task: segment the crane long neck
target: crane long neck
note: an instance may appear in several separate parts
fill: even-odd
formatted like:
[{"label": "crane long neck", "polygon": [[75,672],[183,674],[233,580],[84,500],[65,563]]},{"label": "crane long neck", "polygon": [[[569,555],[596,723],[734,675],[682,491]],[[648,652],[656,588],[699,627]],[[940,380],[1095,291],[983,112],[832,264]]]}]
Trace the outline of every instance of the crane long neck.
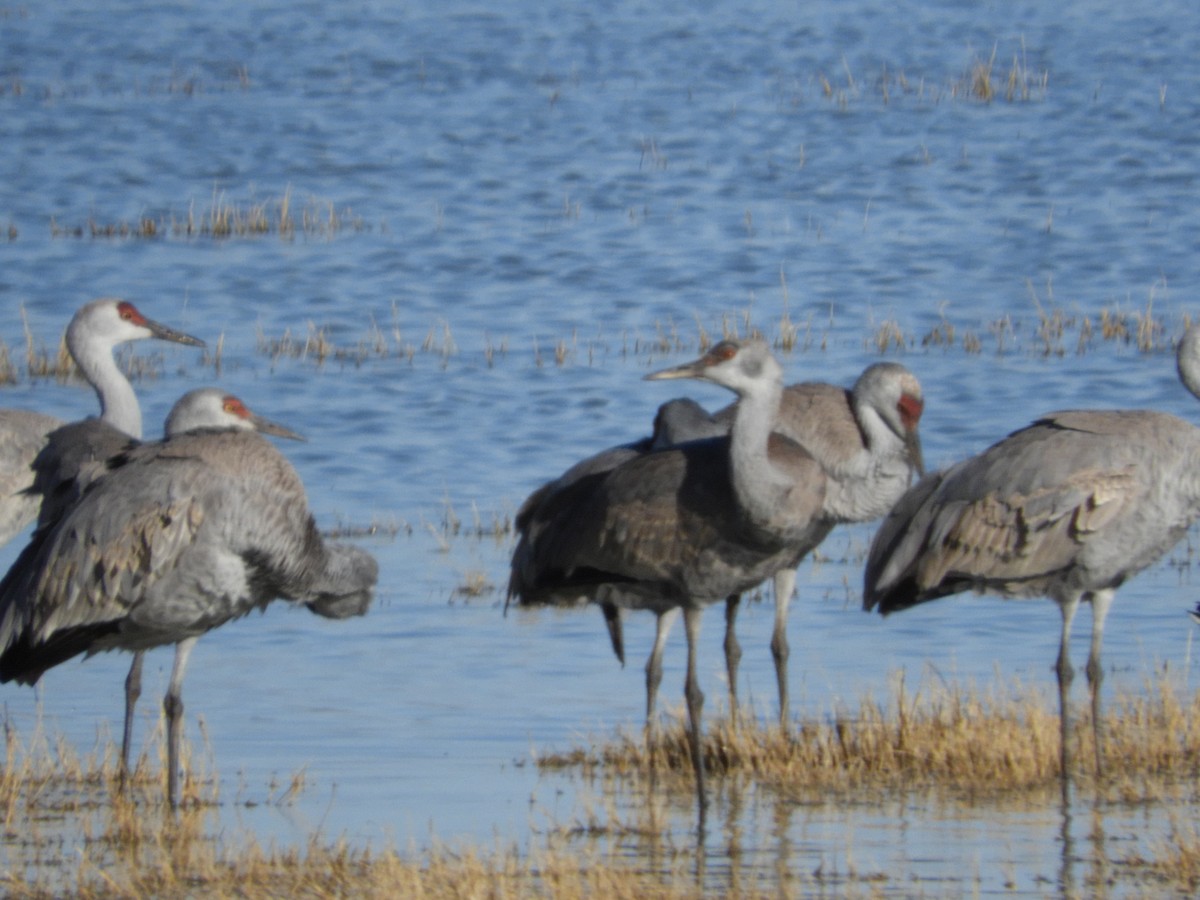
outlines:
[{"label": "crane long neck", "polygon": [[137,397],[130,382],[120,370],[114,358],[112,347],[95,343],[69,341],[69,350],[85,377],[96,391],[101,407],[101,419],[131,436],[140,439],[142,435],[142,418]]},{"label": "crane long neck", "polygon": [[754,386],[754,390],[743,393],[738,404],[730,438],[731,480],[738,500],[753,521],[766,522],[772,518],[773,511],[779,502],[780,490],[786,488],[786,476],[771,463],[768,454],[768,443],[777,418],[782,394],[782,379],[770,379]]}]

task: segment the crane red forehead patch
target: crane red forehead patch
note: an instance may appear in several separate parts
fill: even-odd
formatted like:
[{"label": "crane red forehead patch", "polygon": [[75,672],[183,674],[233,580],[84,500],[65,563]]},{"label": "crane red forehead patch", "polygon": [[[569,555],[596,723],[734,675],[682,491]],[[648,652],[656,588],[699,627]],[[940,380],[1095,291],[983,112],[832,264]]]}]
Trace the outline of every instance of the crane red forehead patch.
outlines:
[{"label": "crane red forehead patch", "polygon": [[241,418],[246,419],[250,418],[250,413],[241,400],[233,396],[226,396],[223,401],[223,407],[224,411]]},{"label": "crane red forehead patch", "polygon": [[903,394],[897,404],[897,409],[905,429],[910,431],[916,428],[923,412],[923,400],[908,394]]},{"label": "crane red forehead patch", "polygon": [[117,304],[118,313],[121,319],[131,322],[137,325],[145,325],[146,319],[134,305],[127,301],[122,301]]},{"label": "crane red forehead patch", "polygon": [[738,347],[734,344],[728,341],[722,341],[716,345],[709,351],[708,356],[712,361],[713,365],[733,358],[738,353]]}]

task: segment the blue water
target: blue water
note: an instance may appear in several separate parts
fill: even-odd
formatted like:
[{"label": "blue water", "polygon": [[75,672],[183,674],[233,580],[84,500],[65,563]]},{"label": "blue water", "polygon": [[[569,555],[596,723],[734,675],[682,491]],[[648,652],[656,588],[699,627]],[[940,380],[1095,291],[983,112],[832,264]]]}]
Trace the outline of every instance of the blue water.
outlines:
[{"label": "blue water", "polygon": [[[377,606],[365,620],[330,623],[281,607],[223,628],[198,644],[184,692],[192,738],[202,717],[231,817],[265,836],[299,841],[316,828],[366,844],[533,838],[552,814],[571,819],[577,785],[536,775],[530,753],[639,725],[650,620],[630,622],[630,666],[615,665],[596,613],[500,615],[511,539],[490,537],[535,486],[592,451],[645,434],[655,407],[678,391],[641,381],[650,367],[693,354],[700,335],[753,326],[776,339],[785,320],[800,326],[798,347],[781,355],[790,377],[848,383],[880,353],[875,337],[891,322],[905,345],[886,349],[920,376],[928,398],[923,430],[927,462],[939,466],[982,448],[1039,412],[1069,406],[1149,406],[1197,419],[1193,400],[1176,384],[1169,344],[1196,308],[1200,12],[1180,1],[1140,9],[1093,2],[1007,5],[955,3],[507,4],[252,4],[49,3],[0,9],[0,238],[0,338],[23,360],[25,319],[37,343],[52,349],[74,308],[96,295],[123,295],[154,317],[223,345],[219,368],[191,349],[137,347],[164,359],[157,376],[137,383],[149,432],[184,389],[218,382],[310,439],[284,448],[304,479],[321,526],[381,524],[384,533],[361,540],[382,562]],[[890,690],[891,680],[1049,683],[1059,615],[1052,605],[959,597],[884,621],[857,610],[867,526],[835,532],[819,564],[804,563],[791,624],[794,711],[816,716]],[[763,810],[746,815],[763,867],[801,873],[852,854],[861,868],[903,866],[947,890],[997,891],[1012,867],[1022,891],[1062,882],[1058,822],[1010,818],[941,832],[933,816],[880,812],[885,825],[904,824],[904,843],[870,811],[816,810],[780,830]],[[1108,690],[1136,690],[1159,665],[1193,681],[1188,608],[1195,600],[1189,543],[1122,590],[1107,627]],[[84,746],[118,717],[125,658],[113,655],[60,667],[35,691],[5,688],[8,715],[30,728],[37,714]],[[219,240],[173,228],[220,205],[275,213],[286,195],[295,214],[337,215],[339,226]],[[763,717],[774,711],[769,604],[752,604],[742,614],[743,692]],[[29,378],[23,370],[0,401],[77,418],[95,411],[86,387]],[[1152,352],[1096,337],[1078,354],[1078,318],[1149,313],[1166,327]],[[260,343],[323,330],[342,358],[272,357]],[[719,615],[706,622],[703,679],[713,711],[724,704]],[[139,731],[151,733],[171,654],[151,655]],[[272,772],[285,781],[303,768],[310,787],[294,804],[262,807]],[[670,648],[663,700],[678,703],[683,640]],[[145,219],[161,225],[153,240],[90,235]],[[969,71],[993,57],[991,103],[971,96]],[[1011,862],[983,853],[975,875],[963,875],[959,860],[987,843],[1011,848]],[[1061,339],[1039,337],[1039,310],[1073,317]],[[941,322],[956,328],[951,348],[921,342]],[[728,401],[715,387],[688,388],[709,407]],[[444,535],[452,519],[489,536]],[[479,597],[457,592],[475,578],[492,585]],[[1086,653],[1087,613],[1078,624],[1077,660]],[[729,854],[716,828],[710,860]]]}]

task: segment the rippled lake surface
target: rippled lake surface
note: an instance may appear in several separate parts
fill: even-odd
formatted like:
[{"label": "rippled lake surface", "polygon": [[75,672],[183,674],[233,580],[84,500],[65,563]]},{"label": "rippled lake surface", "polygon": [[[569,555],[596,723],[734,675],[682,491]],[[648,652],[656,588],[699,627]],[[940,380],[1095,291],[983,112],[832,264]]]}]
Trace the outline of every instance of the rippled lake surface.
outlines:
[{"label": "rippled lake surface", "polygon": [[[569,778],[539,776],[530,755],[640,725],[650,617],[629,622],[630,666],[615,664],[597,613],[502,614],[512,515],[530,490],[587,454],[646,434],[655,408],[679,390],[641,381],[651,367],[692,357],[703,337],[753,326],[778,343],[789,378],[848,383],[881,354],[904,361],[924,383],[926,461],[936,467],[981,449],[1041,411],[1074,406],[1147,406],[1197,418],[1175,376],[1170,344],[1198,308],[1200,12],[1192,5],[896,3],[540,4],[238,3],[49,3],[0,7],[0,332],[17,366],[17,384],[0,388],[0,402],[78,418],[96,411],[88,388],[27,375],[25,333],[51,353],[74,308],[97,295],[127,296],[151,316],[206,338],[211,352],[138,346],[163,362],[137,384],[150,434],[183,390],[216,382],[310,439],[287,447],[323,528],[379,526],[360,541],[381,560],[377,607],[363,620],[329,623],[279,605],[205,637],[194,652],[185,691],[190,737],[202,726],[223,780],[223,818],[273,840],[301,842],[317,828],[364,846],[529,840],[552,821],[572,821],[588,791]],[[1166,826],[1137,811],[1111,811],[1101,829],[1045,811],[945,815],[935,807],[787,808],[761,800],[729,806],[709,837],[709,884],[782,883],[814,871],[910,871],[924,893],[1054,892],[1081,875],[1071,864],[1141,848]],[[858,609],[866,526],[835,531],[818,564],[804,563],[791,619],[793,713],[817,717],[887,692],[901,671],[909,683],[1050,683],[1060,617],[1051,603],[954,598],[884,621]],[[1188,608],[1196,602],[1190,539],[1122,590],[1106,628],[1106,691],[1135,690],[1164,665],[1185,685],[1195,679]],[[119,720],[126,657],[110,654],[50,671],[38,691],[5,687],[5,711],[27,731],[40,719],[86,747]],[[764,719],[774,714],[770,603],[750,604],[741,616],[744,696]],[[713,715],[725,704],[719,613],[705,623],[702,678]],[[151,742],[171,654],[151,654],[138,732]],[[669,649],[663,700],[680,703],[682,634]],[[269,784],[304,770],[308,788],[282,805]],[[717,388],[690,384],[686,390],[711,408],[728,400]],[[1132,329],[1127,340],[1104,339],[1102,316]],[[1087,612],[1077,622],[1076,660],[1086,655]],[[1139,349],[1137,322],[1154,325]]]}]

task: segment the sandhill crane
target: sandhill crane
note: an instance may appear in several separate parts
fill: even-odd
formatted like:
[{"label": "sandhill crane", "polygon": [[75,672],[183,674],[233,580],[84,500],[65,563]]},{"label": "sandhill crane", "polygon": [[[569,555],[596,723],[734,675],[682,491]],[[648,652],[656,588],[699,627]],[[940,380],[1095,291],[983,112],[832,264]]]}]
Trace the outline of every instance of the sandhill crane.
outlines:
[{"label": "sandhill crane", "polygon": [[[132,446],[106,462],[106,469],[56,521],[41,527],[0,584],[0,681],[36,682],[46,670],[77,655],[117,649],[139,652],[167,643],[177,647],[164,705],[168,726],[168,803],[178,806],[183,704],[180,693],[188,657],[199,635],[280,597],[301,603],[324,617],[342,618],[366,612],[379,569],[373,557],[355,547],[324,543],[315,526],[299,477],[283,455],[255,431],[279,429],[250,414],[236,398],[221,395],[222,431],[203,420],[201,430],[171,436],[163,441]],[[190,395],[198,405],[215,395]]]},{"label": "sandhill crane", "polygon": [[[849,390],[823,382],[804,382],[785,387],[775,430],[803,446],[819,462],[827,477],[824,516],[830,529],[837,523],[870,522],[886,514],[909,487],[914,473],[924,474],[918,426],[925,405],[919,380],[905,366],[892,362],[878,362],[867,367]],[[796,581],[796,569],[790,566],[774,575],[775,618],[770,646],[776,669],[781,725],[786,726],[789,714],[787,616]],[[742,653],[733,630],[740,594],[727,600],[725,647],[731,706],[736,709],[737,666]],[[735,408],[731,405],[713,415],[717,423],[731,423]]]},{"label": "sandhill crane", "polygon": [[[61,506],[70,502],[63,494],[88,482],[92,470],[130,441],[142,438],[142,416],[135,391],[114,360],[113,350],[121,343],[150,338],[203,347],[204,341],[147,318],[129,301],[103,297],[86,304],[75,313],[66,330],[66,346],[78,368],[97,393],[101,408],[101,416],[66,424],[45,416],[46,422],[19,416],[8,420],[26,419],[21,434],[7,427],[0,434],[0,444],[21,448],[21,452],[7,456],[0,477],[8,491],[0,495],[0,516],[6,524],[0,535],[5,543],[36,516],[40,525],[57,515]],[[122,758],[123,772],[127,766],[133,708],[140,691],[142,655],[136,652],[126,682],[127,705]]]},{"label": "sandhill crane", "polygon": [[[39,528],[56,520],[73,504],[92,481],[104,474],[110,459],[141,442],[100,419],[90,418],[62,426],[49,435],[46,445],[33,462],[34,480],[31,493],[41,497]],[[261,433],[303,441],[300,435],[249,411],[239,399],[217,388],[201,388],[189,392],[174,404],[165,422],[164,437],[210,428],[254,429]],[[144,653],[139,650],[135,652],[125,682],[125,707],[120,764],[123,777],[128,771],[131,751],[135,708],[141,694]]]},{"label": "sandhill crane", "polygon": [[[66,331],[67,348],[84,377],[95,388],[101,407],[100,420],[138,439],[142,433],[140,408],[131,385],[114,360],[113,351],[118,344],[152,337],[184,344],[203,346],[203,341],[148,319],[131,302],[103,297],[88,303],[75,313]],[[0,544],[6,543],[38,516],[41,494],[28,490],[33,484],[32,463],[52,432],[64,424],[61,419],[39,413],[10,409],[0,410]]]},{"label": "sandhill crane", "polygon": [[[909,486],[913,473],[924,474],[918,426],[924,405],[920,383],[908,368],[893,362],[879,362],[867,367],[849,390],[826,383],[804,382],[785,387],[774,430],[800,444],[820,463],[827,478],[824,511],[828,529],[839,523],[872,521],[886,514]],[[775,615],[771,648],[776,670],[781,724],[786,726],[789,714],[787,616],[796,581],[796,569],[789,566],[774,575]],[[734,418],[736,403],[709,417],[695,402],[671,400],[671,426],[656,429],[656,447],[725,432]],[[727,597],[725,649],[731,710],[737,707],[737,670],[741,652],[734,626],[741,595]],[[659,661],[675,615],[671,612],[659,617],[648,672],[660,669]],[[608,613],[607,618],[615,652],[623,662],[620,620]],[[606,458],[603,454],[579,464],[586,467]],[[648,715],[653,713],[653,697],[647,703]]]},{"label": "sandhill crane", "polygon": [[[1091,602],[1093,617],[1090,651],[1086,671],[1091,697],[1097,774],[1103,776],[1100,655],[1105,618],[1119,585],[1157,560],[1178,541],[1200,512],[1200,430],[1175,416],[1148,410],[1090,411],[1055,412],[1012,434],[980,454],[921,480],[903,497],[878,530],[870,550],[865,573],[864,606],[886,614],[967,589],[1014,598],[1045,596],[1057,603],[1063,620],[1056,669],[1059,692],[1063,800],[1068,801],[1071,764],[1068,694],[1073,675],[1068,648],[1071,624],[1081,600]],[[1179,377],[1190,392],[1200,398],[1200,326],[1192,326],[1177,347]]]},{"label": "sandhill crane", "polygon": [[623,608],[649,609],[659,614],[682,608],[689,647],[685,692],[702,832],[706,807],[703,759],[700,746],[703,697],[696,674],[699,622],[704,606],[752,587],[803,557],[824,525],[820,518],[826,481],[818,463],[797,444],[771,431],[783,390],[781,369],[763,340],[728,340],[719,343],[695,361],[646,376],[650,379],[699,378],[729,388],[741,397],[729,436],[688,442],[661,451],[641,454],[606,472],[585,476],[555,495],[542,512],[542,529],[535,535],[523,533],[514,552],[509,594],[522,604],[575,603],[582,599]]}]

